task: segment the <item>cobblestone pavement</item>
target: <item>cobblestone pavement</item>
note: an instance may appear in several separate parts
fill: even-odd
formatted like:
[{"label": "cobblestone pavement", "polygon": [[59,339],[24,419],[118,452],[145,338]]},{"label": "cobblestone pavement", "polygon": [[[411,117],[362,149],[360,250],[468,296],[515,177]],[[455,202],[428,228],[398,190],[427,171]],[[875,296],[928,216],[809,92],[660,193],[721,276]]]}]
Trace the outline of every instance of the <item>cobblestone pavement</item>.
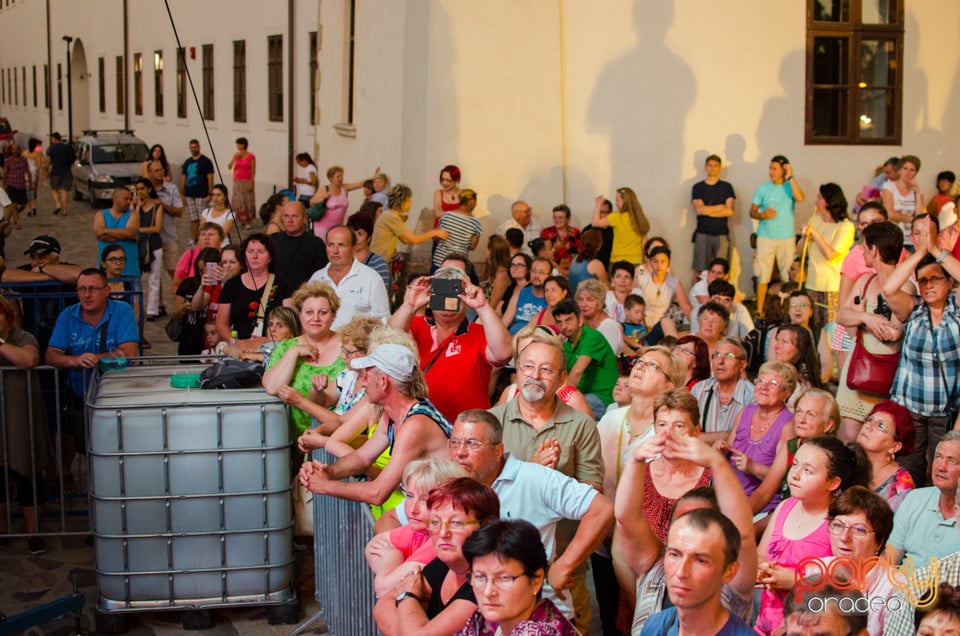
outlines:
[{"label": "cobblestone pavement", "polygon": [[[87,535],[47,536],[49,551],[41,556],[30,556],[24,538],[10,538],[8,547],[0,550],[0,612],[11,616],[72,593],[74,576],[86,602],[83,617],[83,629],[95,633],[94,617],[97,598],[92,548]],[[97,244],[92,231],[93,210],[88,203],[71,201],[67,217],[52,215],[53,205],[48,184],[42,184],[36,217],[21,216],[23,230],[15,230],[6,242],[5,249],[8,267],[14,267],[27,261],[22,252],[34,237],[46,233],[57,238],[62,246],[61,260],[86,267],[96,265]],[[268,625],[266,607],[247,607],[214,610],[214,626],[201,631],[210,634],[288,634],[293,625]],[[184,633],[180,612],[148,612],[129,615],[129,634],[136,636],[178,634]],[[314,595],[313,550],[296,551],[295,579],[300,607],[299,620],[312,616],[319,610]],[[169,341],[163,331],[164,321],[145,323],[145,335],[153,345],[146,355],[176,355],[176,344]],[[74,621],[70,616],[27,630],[27,634],[64,635],[73,633]],[[73,496],[78,509],[72,510],[68,522],[80,531],[86,528],[86,501],[81,480],[79,493]],[[169,291],[169,278],[163,274],[164,303],[170,312],[174,304]],[[189,235],[188,221],[181,219],[177,227],[183,248]],[[47,510],[48,525],[53,526],[55,510]],[[310,634],[325,634],[325,627],[322,622]],[[14,532],[18,531],[18,519],[14,518]]]}]

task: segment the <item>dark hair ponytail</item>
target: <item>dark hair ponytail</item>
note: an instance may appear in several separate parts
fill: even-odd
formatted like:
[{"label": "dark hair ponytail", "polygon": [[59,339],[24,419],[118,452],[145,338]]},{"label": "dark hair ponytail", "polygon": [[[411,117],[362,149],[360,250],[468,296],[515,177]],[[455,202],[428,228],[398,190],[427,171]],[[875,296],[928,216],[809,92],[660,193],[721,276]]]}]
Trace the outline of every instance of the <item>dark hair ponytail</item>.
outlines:
[{"label": "dark hair ponytail", "polygon": [[807,441],[804,445],[809,444],[817,447],[824,451],[827,456],[828,478],[840,478],[840,485],[834,492],[837,496],[845,489],[855,486],[861,486],[868,487],[872,476],[872,466],[864,450],[860,445],[855,443],[845,444],[841,441],[833,437],[821,436]]}]

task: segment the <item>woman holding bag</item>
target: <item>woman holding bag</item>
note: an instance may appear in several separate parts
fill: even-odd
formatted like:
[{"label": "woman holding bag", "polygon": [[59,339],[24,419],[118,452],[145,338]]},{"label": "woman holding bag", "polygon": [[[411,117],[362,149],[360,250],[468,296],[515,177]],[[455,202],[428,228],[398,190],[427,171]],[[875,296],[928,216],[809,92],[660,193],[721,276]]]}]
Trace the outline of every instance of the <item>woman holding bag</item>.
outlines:
[{"label": "woman holding bag", "polygon": [[892,271],[883,288],[884,296],[894,293],[915,274],[921,300],[904,324],[902,352],[890,395],[891,399],[907,408],[911,413],[916,431],[915,449],[901,462],[918,483],[926,483],[926,471],[933,452],[944,433],[954,428],[960,405],[960,309],[954,289],[955,277],[960,277],[960,262],[946,250],[937,246],[937,230],[928,217],[917,221],[915,245],[917,251]]},{"label": "woman holding bag", "polygon": [[139,179],[135,185],[135,195],[133,205],[133,212],[139,215],[140,225],[138,236],[138,249],[141,271],[148,272],[148,291],[146,301],[146,320],[153,321],[159,316],[161,274],[162,268],[162,246],[160,236],[163,219],[163,208],[150,179]]},{"label": "woman holding bag", "polygon": [[[902,324],[909,316],[915,306],[911,291],[912,284],[905,279],[889,293],[882,293],[893,274],[902,249],[902,231],[892,222],[878,222],[863,228],[862,241],[864,260],[868,267],[875,269],[877,274],[862,275],[854,285],[852,292],[843,299],[837,314],[837,322],[847,328],[855,342],[854,352],[847,356],[841,372],[836,398],[840,407],[842,422],[837,436],[849,443],[856,439],[862,424],[874,405],[888,398],[889,388],[876,392],[868,392],[850,376],[855,352],[869,354],[895,356],[899,354],[902,342]],[[893,377],[889,372],[885,377],[879,369],[873,376],[892,385]]]}]

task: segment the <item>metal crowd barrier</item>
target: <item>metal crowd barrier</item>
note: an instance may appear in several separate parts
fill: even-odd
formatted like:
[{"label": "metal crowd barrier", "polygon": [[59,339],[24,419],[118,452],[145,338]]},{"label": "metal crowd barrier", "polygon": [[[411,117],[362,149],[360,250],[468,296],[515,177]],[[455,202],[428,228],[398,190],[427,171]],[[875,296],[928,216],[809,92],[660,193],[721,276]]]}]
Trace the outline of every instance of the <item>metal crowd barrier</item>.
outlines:
[{"label": "metal crowd barrier", "polygon": [[[58,369],[48,366],[40,366],[27,370],[10,367],[0,367],[0,413],[5,414],[7,409],[21,403],[26,413],[26,419],[0,417],[0,473],[7,486],[0,495],[0,500],[4,505],[6,532],[0,535],[7,538],[35,536],[72,535],[89,534],[88,504],[85,488],[85,469],[74,471],[76,491],[68,492],[62,469],[62,448],[58,443],[63,429],[63,407],[66,403],[63,399],[61,377]],[[38,526],[37,532],[28,534],[24,525],[14,522],[15,513],[21,513],[19,507],[13,505],[13,482],[10,468],[14,453],[23,453],[25,446],[29,456],[29,474],[22,476],[30,481],[33,501],[37,501],[39,485],[36,476],[45,480],[45,513]],[[46,476],[38,465],[38,458],[43,453],[48,455]],[[36,448],[46,437],[46,448]],[[43,408],[37,408],[37,392]],[[84,456],[78,453],[81,462],[85,461]],[[8,392],[12,389],[18,394],[12,395]]]},{"label": "metal crowd barrier", "polygon": [[[369,636],[377,633],[373,613],[376,597],[374,591],[374,576],[364,558],[364,547],[373,535],[374,520],[368,505],[334,497],[314,495],[313,499],[315,571],[315,597],[321,610],[291,632],[290,636],[301,634],[322,617],[331,636]],[[313,451],[313,459],[330,465],[338,459],[321,448]]]},{"label": "metal crowd barrier", "polygon": [[[41,344],[41,353],[45,352],[48,340],[53,329],[57,316],[68,306],[77,303],[77,293],[75,289],[57,281],[48,282],[16,283],[0,283],[0,293],[9,300],[18,302],[23,312],[24,319],[22,328],[35,336]],[[130,291],[112,293],[111,298],[125,302],[141,309],[137,314],[138,330],[142,337],[144,330],[144,318],[145,314],[144,295],[139,277],[122,277],[121,280]],[[138,352],[142,355],[142,340],[138,345]]]}]

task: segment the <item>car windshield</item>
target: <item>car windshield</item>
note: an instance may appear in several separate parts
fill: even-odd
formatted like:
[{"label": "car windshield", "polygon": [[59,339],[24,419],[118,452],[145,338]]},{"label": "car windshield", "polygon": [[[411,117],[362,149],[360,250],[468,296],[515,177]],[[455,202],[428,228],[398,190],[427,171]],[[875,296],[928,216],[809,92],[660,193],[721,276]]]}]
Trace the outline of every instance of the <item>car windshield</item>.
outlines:
[{"label": "car windshield", "polygon": [[115,163],[142,162],[146,160],[149,154],[149,149],[145,144],[129,143],[117,143],[92,146],[92,159],[94,163]]},{"label": "car windshield", "polygon": [[0,133],[9,133],[13,130],[7,120],[0,120]]}]

